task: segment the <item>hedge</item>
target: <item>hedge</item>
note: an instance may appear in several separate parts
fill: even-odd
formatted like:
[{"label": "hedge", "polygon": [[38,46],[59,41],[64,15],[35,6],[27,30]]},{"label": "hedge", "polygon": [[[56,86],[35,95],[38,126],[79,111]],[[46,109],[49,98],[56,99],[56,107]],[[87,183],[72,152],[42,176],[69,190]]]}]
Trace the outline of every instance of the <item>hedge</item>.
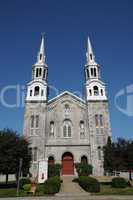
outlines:
[{"label": "hedge", "polygon": [[97,179],[90,177],[84,176],[80,176],[79,179],[79,184],[82,188],[88,192],[92,192],[97,193],[95,192],[100,192],[100,184]]},{"label": "hedge", "polygon": [[54,194],[59,192],[61,184],[61,181],[59,176],[55,176],[50,178],[44,182],[44,193],[47,194]]},{"label": "hedge", "polygon": [[76,165],[75,166],[79,177],[80,176],[87,176],[91,174],[92,174],[92,166],[86,163],[76,163]]},{"label": "hedge", "polygon": [[125,179],[121,177],[116,177],[112,179],[112,184],[111,184],[113,188],[126,188],[128,185],[127,181]]}]

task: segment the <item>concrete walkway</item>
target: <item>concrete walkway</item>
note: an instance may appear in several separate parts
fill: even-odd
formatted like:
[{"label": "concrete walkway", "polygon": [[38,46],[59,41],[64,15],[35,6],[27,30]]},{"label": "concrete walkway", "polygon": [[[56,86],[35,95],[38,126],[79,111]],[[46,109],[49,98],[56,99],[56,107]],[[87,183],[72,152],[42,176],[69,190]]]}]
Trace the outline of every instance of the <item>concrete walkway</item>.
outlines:
[{"label": "concrete walkway", "polygon": [[61,183],[61,188],[60,193],[86,193],[79,185],[78,183],[72,182],[72,180],[76,177],[72,176],[62,176],[61,178],[63,181],[62,185]]},{"label": "concrete walkway", "polygon": [[72,180],[76,177],[72,176],[62,176],[63,183],[61,184],[61,188],[59,193],[57,194],[56,195],[56,196],[61,197],[80,197],[80,196],[84,197],[88,197],[90,195],[89,193],[84,191],[79,185],[78,183],[72,182]]}]

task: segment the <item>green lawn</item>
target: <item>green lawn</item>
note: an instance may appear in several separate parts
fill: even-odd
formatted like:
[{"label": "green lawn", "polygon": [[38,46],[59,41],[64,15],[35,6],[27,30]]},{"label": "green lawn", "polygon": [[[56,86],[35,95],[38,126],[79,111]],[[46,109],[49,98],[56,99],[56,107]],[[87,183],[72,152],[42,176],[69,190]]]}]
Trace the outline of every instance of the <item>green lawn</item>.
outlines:
[{"label": "green lawn", "polygon": [[100,193],[96,193],[96,195],[133,195],[133,187],[121,188],[113,188],[109,185],[102,185],[101,183],[101,189]]},{"label": "green lawn", "polygon": [[[16,197],[16,192],[17,192],[16,188],[10,188],[8,189],[0,189],[0,197]],[[23,197],[26,196],[31,196],[26,194],[28,193],[24,191],[25,190],[20,190],[19,192],[19,196]]]}]

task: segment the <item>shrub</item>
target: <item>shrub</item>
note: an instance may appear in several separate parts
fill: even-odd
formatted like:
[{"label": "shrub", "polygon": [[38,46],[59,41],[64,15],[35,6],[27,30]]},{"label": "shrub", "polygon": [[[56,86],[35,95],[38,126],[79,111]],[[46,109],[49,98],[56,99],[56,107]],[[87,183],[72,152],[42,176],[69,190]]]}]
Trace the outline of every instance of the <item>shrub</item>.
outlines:
[{"label": "shrub", "polygon": [[28,191],[26,192],[30,191],[31,187],[31,184],[27,184],[23,185],[23,187],[24,191]]},{"label": "shrub", "polygon": [[92,174],[92,166],[86,163],[77,163],[75,166],[79,177],[80,176],[87,176],[91,174]]},{"label": "shrub", "polygon": [[59,176],[55,176],[53,177],[52,177],[45,181],[44,186],[44,193],[47,194],[53,194],[58,193],[60,189],[61,181]]},{"label": "shrub", "polygon": [[30,179],[24,178],[20,179],[20,180],[19,184],[21,189],[23,189],[23,186],[27,184],[31,184],[31,183]]},{"label": "shrub", "polygon": [[49,165],[48,168],[48,177],[59,176],[60,176],[61,165],[59,164],[52,164],[54,165]]},{"label": "shrub", "polygon": [[42,184],[38,184],[36,189],[36,193],[43,194],[44,194],[44,183]]},{"label": "shrub", "polygon": [[125,179],[121,177],[116,177],[112,179],[112,187],[117,188],[126,188],[128,185],[127,181]]},{"label": "shrub", "polygon": [[84,176],[80,176],[79,179],[79,184],[82,188],[88,192],[100,192],[100,184],[95,178]]}]

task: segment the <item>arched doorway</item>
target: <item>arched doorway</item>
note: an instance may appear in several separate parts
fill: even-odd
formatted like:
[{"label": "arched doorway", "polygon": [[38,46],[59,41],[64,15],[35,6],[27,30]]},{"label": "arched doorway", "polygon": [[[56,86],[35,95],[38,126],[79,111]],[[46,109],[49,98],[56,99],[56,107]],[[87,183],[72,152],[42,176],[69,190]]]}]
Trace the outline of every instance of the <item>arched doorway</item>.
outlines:
[{"label": "arched doorway", "polygon": [[48,165],[54,165],[54,157],[53,156],[49,156],[48,161]]},{"label": "arched doorway", "polygon": [[69,152],[67,152],[63,154],[62,159],[62,175],[73,175],[74,173],[74,162],[73,155]]},{"label": "arched doorway", "polygon": [[81,159],[81,163],[84,164],[88,164],[88,161],[86,156],[82,156]]}]

